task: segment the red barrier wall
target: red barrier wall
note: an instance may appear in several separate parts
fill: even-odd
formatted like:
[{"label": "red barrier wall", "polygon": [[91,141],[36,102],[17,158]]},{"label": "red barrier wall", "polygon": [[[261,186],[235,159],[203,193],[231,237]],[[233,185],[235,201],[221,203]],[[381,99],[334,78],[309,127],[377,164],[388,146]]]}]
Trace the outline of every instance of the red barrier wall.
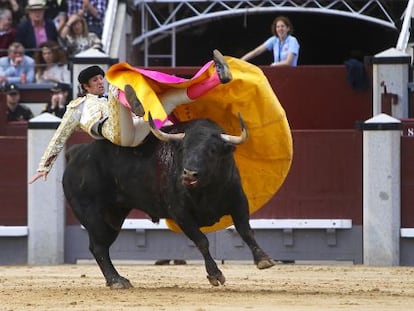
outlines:
[{"label": "red barrier wall", "polygon": [[0,181],[0,225],[27,225],[27,191],[26,187],[27,155],[27,141],[25,136],[11,136],[7,137],[0,137],[0,164],[1,168]]},{"label": "red barrier wall", "polygon": [[295,218],[304,219],[308,218],[335,219],[352,219],[354,225],[362,225],[362,133],[355,130],[327,130],[323,131],[315,130],[293,130],[294,154],[291,170],[284,183],[277,194],[261,209],[253,215],[253,218],[269,218],[284,219]]},{"label": "red barrier wall", "polygon": [[[328,130],[314,131],[293,131],[294,148],[295,152],[291,170],[284,184],[277,195],[262,209],[253,215],[253,218],[351,218],[355,224],[362,224],[362,167],[361,132],[354,130]],[[0,137],[0,146],[3,150],[0,160],[4,163],[13,163],[13,165],[4,165],[8,168],[0,180],[0,204],[2,208],[0,214],[0,225],[25,225],[27,221],[27,206],[26,137]],[[74,133],[68,144],[83,142],[91,140],[85,133]],[[68,215],[67,220],[70,225],[77,222],[68,208]],[[143,217],[142,213],[137,211],[133,213],[133,217]]]},{"label": "red barrier wall", "polygon": [[[372,88],[370,87],[363,91],[358,91],[351,88],[346,79],[347,72],[345,66],[337,65],[339,66],[309,66],[287,67],[272,67],[266,66],[260,67],[268,78],[271,85],[278,97],[287,114],[290,125],[292,129],[353,129],[356,121],[369,119],[372,115]],[[161,71],[188,78],[195,74],[198,68],[190,67],[169,68],[165,67],[150,68]],[[367,74],[371,82],[371,68],[367,66]]]},{"label": "red barrier wall", "polygon": [[414,137],[410,136],[403,136],[401,140],[401,207],[401,227],[414,227],[414,208],[413,210],[414,202],[414,163],[413,159],[414,149]]},{"label": "red barrier wall", "polygon": [[314,66],[301,66],[297,67],[284,67],[280,68],[270,67],[263,67],[263,71],[268,78],[273,88],[286,112],[292,129],[353,129],[356,120],[368,120],[372,115],[372,88],[370,87],[364,91],[357,91],[351,88],[346,79],[346,70],[345,66],[330,66],[326,67]]}]

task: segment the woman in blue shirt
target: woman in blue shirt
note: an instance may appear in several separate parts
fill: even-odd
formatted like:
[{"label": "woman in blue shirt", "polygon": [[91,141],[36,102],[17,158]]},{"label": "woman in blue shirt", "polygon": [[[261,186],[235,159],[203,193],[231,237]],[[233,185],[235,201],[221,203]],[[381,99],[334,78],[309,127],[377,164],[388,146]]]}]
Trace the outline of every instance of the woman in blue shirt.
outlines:
[{"label": "woman in blue shirt", "polygon": [[296,38],[291,35],[293,27],[289,19],[284,16],[279,16],[274,19],[271,28],[273,35],[262,44],[244,55],[241,59],[246,61],[255,57],[267,51],[273,51],[274,60],[271,66],[297,66],[300,46]]}]

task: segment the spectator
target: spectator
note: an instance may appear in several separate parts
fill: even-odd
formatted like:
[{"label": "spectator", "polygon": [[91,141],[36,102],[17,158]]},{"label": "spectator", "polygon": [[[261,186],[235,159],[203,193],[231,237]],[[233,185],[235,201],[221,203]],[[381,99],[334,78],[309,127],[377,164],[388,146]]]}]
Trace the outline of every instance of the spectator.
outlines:
[{"label": "spectator", "polygon": [[0,83],[3,85],[7,83],[11,83],[15,84],[22,83],[34,83],[35,71],[34,69],[35,65],[34,59],[24,54],[25,50],[22,44],[18,42],[13,42],[9,47],[8,52],[8,56],[0,57]]},{"label": "spectator", "polygon": [[32,118],[33,118],[33,114],[31,110],[26,106],[20,103],[20,94],[17,85],[13,84],[7,84],[5,89],[7,96],[7,121],[23,121],[23,120],[27,121]]},{"label": "spectator", "polygon": [[12,21],[12,13],[9,9],[3,8],[0,11],[0,57],[8,55],[7,54],[7,50],[11,43],[15,41],[16,35],[16,30],[13,26]]},{"label": "spectator", "polygon": [[103,31],[103,25],[105,13],[107,6],[107,0],[68,0],[68,15],[71,16],[75,14],[80,17],[84,16],[85,17],[88,28],[89,31],[95,33],[100,39]]},{"label": "spectator", "polygon": [[57,42],[49,41],[43,43],[39,46],[40,50],[35,53],[36,75],[36,81],[39,83],[57,82],[70,83],[70,72],[67,67],[67,60],[66,55],[63,50],[58,44]]},{"label": "spectator", "polygon": [[349,84],[354,90],[361,91],[367,90],[369,86],[369,81],[364,62],[364,58],[362,52],[358,50],[352,50],[350,53],[350,57],[344,63],[346,68],[347,74],[347,80]]},{"label": "spectator", "polygon": [[48,19],[53,20],[59,16],[61,14],[67,15],[68,7],[67,1],[65,0],[46,0],[45,4],[46,8],[45,13],[45,18]]},{"label": "spectator", "polygon": [[52,93],[51,98],[47,105],[46,105],[42,111],[42,113],[47,112],[52,114],[60,118],[62,118],[66,110],[66,107],[69,102],[71,98],[69,95],[71,88],[69,84],[61,83],[56,83],[51,90]]},{"label": "spectator", "polygon": [[60,12],[54,19],[55,26],[57,30],[58,35],[58,39],[59,39],[59,35],[66,23],[68,19],[68,16],[66,12]]},{"label": "spectator", "polygon": [[58,35],[61,29],[61,28],[65,23],[67,19],[68,5],[66,0],[46,0],[46,4],[45,17],[47,19],[53,20],[54,23],[58,33]]},{"label": "spectator", "polygon": [[60,33],[61,40],[61,45],[65,47],[67,52],[69,56],[73,56],[77,54],[90,48],[102,49],[102,43],[96,34],[88,31],[88,27],[84,18],[77,15],[71,15],[69,19],[65,25],[62,29]]},{"label": "spectator", "polygon": [[259,55],[267,51],[273,51],[274,59],[270,66],[297,66],[300,46],[296,38],[291,35],[293,31],[293,27],[289,19],[284,16],[278,16],[273,21],[271,29],[273,36],[268,39],[263,43],[243,56],[241,59],[246,61]]},{"label": "spectator", "polygon": [[17,26],[21,19],[24,15],[24,11],[23,9],[26,2],[26,0],[0,0],[0,9],[8,9],[11,11],[12,15],[12,22],[13,26]]},{"label": "spectator", "polygon": [[26,49],[26,54],[32,57],[35,49],[39,47],[41,43],[49,40],[57,42],[58,38],[58,33],[56,29],[55,25],[53,21],[44,17],[46,7],[43,0],[29,0],[26,10],[28,14],[28,18],[25,20],[19,23],[17,30],[16,41],[21,42]]}]

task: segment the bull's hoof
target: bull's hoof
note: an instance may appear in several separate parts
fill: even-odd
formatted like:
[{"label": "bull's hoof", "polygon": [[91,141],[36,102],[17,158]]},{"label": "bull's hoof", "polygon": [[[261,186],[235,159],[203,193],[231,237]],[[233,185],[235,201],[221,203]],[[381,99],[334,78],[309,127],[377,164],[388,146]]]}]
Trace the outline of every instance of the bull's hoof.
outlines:
[{"label": "bull's hoof", "polygon": [[187,264],[186,260],[179,260],[177,259],[173,261],[173,264],[176,265],[185,265]]},{"label": "bull's hoof", "polygon": [[129,289],[133,287],[129,280],[123,277],[119,277],[119,278],[111,280],[111,282],[106,284],[112,289]]},{"label": "bull's hoof", "polygon": [[169,265],[170,261],[170,259],[161,259],[163,260],[158,260],[153,264],[158,265]]},{"label": "bull's hoof", "polygon": [[266,269],[271,267],[275,265],[275,263],[272,259],[268,258],[264,259],[261,259],[263,260],[258,261],[256,265],[258,269]]},{"label": "bull's hoof", "polygon": [[207,275],[207,277],[211,285],[215,286],[224,285],[225,281],[225,279],[224,275],[220,273],[219,275],[213,276]]}]

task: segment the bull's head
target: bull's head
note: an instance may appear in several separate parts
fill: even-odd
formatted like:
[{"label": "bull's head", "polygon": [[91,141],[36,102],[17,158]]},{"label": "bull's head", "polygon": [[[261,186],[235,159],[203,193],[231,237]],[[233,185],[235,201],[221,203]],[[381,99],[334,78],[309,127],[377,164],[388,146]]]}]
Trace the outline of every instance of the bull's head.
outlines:
[{"label": "bull's head", "polygon": [[[151,112],[149,112],[148,119],[151,131],[154,135],[156,137],[160,140],[164,141],[175,140],[180,140],[184,138],[185,137],[185,133],[166,133],[156,128],[155,124],[151,115]],[[238,115],[242,131],[242,132],[240,136],[236,136],[225,134],[221,134],[221,137],[224,141],[229,142],[235,145],[241,144],[242,143],[246,140],[248,136],[246,127],[243,118],[242,119],[240,112]]]},{"label": "bull's head", "polygon": [[234,145],[238,145],[246,141],[248,135],[245,123],[239,113],[239,119],[242,133],[238,136],[230,135],[222,133],[217,126],[203,127],[199,129],[192,129],[187,133],[167,133],[157,129],[152,118],[151,113],[149,113],[148,118],[151,131],[159,140],[166,141],[183,141],[183,166],[181,174],[181,181],[184,186],[188,188],[193,188],[211,182],[213,178],[220,171],[224,170],[223,175],[228,171],[228,166],[232,166],[234,161],[231,154],[234,149]]}]

